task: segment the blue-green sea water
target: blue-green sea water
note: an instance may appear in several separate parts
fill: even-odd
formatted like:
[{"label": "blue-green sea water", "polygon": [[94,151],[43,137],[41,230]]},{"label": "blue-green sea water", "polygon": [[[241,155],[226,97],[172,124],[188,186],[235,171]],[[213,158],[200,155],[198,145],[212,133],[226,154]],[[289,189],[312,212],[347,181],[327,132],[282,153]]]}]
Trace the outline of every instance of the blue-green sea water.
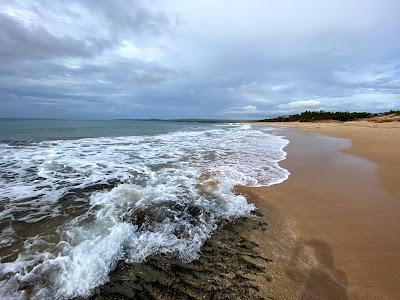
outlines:
[{"label": "blue-green sea water", "polygon": [[248,215],[256,209],[245,197],[234,193],[235,185],[269,185],[279,183],[288,178],[289,172],[278,165],[285,156],[284,148],[289,142],[272,128],[235,123],[119,120],[101,121],[18,119],[0,119],[0,299],[67,299],[90,296],[96,287],[108,281],[108,275],[120,260],[130,263],[139,262],[156,253],[175,253],[183,262],[198,259],[203,244],[215,230],[220,220],[229,220]]},{"label": "blue-green sea water", "polygon": [[181,130],[201,130],[220,121],[172,121],[150,120],[81,120],[39,119],[22,119],[0,118],[0,141],[38,141],[60,139],[71,139],[95,137],[139,136],[144,135],[150,135],[166,133]]}]

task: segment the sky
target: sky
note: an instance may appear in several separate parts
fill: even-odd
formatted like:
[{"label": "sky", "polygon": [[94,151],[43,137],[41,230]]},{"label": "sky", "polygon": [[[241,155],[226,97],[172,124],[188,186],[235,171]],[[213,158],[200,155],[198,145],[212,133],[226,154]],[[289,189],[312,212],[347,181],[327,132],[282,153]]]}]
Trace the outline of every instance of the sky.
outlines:
[{"label": "sky", "polygon": [[201,0],[146,0],[81,0],[59,1],[1,0],[0,5],[0,117],[83,118],[88,119],[141,118],[188,118],[255,119],[295,113],[307,110],[362,111],[379,112],[400,108],[400,0],[301,0]]}]

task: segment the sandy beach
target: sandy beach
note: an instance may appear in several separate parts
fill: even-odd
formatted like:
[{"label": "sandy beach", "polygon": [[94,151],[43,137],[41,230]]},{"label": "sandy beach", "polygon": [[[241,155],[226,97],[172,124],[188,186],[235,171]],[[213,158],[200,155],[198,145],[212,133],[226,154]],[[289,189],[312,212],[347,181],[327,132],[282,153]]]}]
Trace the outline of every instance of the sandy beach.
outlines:
[{"label": "sandy beach", "polygon": [[254,202],[263,214],[270,227],[265,233],[249,232],[250,238],[258,241],[262,250],[275,259],[270,269],[276,290],[274,294],[277,298],[300,299],[398,299],[400,295],[400,280],[398,276],[400,268],[400,218],[400,186],[399,182],[400,166],[400,126],[397,122],[379,124],[361,121],[344,123],[313,123],[265,124],[284,127],[281,133],[291,140],[287,150],[287,158],[281,165],[292,173],[289,179],[283,183],[269,187],[251,188],[239,188],[238,191],[244,194]]},{"label": "sandy beach", "polygon": [[399,152],[400,148],[400,121],[394,122],[378,123],[367,121],[344,122],[346,123],[336,122],[306,123],[295,122],[293,123],[274,123],[275,126],[283,126],[294,127],[302,131],[313,132],[335,137],[349,139],[351,140],[351,146],[343,150],[343,152],[351,154],[355,156],[364,158],[378,165],[378,172],[381,181],[391,194],[400,199],[400,186],[399,182],[400,166]]},{"label": "sandy beach", "polygon": [[400,203],[395,183],[397,175],[400,128],[393,125],[398,123],[377,125],[359,123],[309,124],[281,124],[277,132],[290,140],[287,150],[287,159],[280,164],[291,172],[290,178],[283,183],[267,187],[236,187],[236,192],[244,195],[259,208],[256,215],[224,224],[213,234],[202,249],[200,259],[189,263],[182,263],[173,256],[156,255],[142,263],[130,265],[120,262],[115,270],[110,275],[110,282],[96,289],[93,299],[111,299],[122,296],[149,296],[168,299],[189,297],[205,299],[214,297],[242,299],[398,299],[400,295],[400,280],[397,275],[400,268],[400,220]]},{"label": "sandy beach", "polygon": [[[169,144],[161,143],[149,135],[144,152],[149,155],[149,149],[160,149],[148,163],[160,180],[148,185],[140,186],[112,181],[107,185],[93,185],[97,176],[80,189],[74,189],[60,199],[62,215],[38,220],[32,223],[16,220],[3,222],[18,239],[2,250],[10,267],[16,258],[18,264],[24,256],[30,261],[40,248],[28,242],[39,234],[45,234],[47,244],[38,244],[46,251],[61,239],[57,231],[66,228],[63,234],[84,233],[84,242],[71,240],[72,256],[67,252],[63,259],[69,262],[70,268],[63,269],[52,261],[47,263],[55,269],[49,269],[40,260],[33,277],[24,282],[16,282],[30,296],[39,284],[49,298],[136,299],[400,299],[400,280],[397,276],[400,268],[400,203],[397,183],[400,128],[397,123],[348,122],[344,123],[280,124],[270,132],[270,128],[259,129],[239,124],[216,130],[213,126],[206,129],[199,139],[199,131],[185,132],[185,138],[173,132]],[[53,142],[49,149],[65,156],[63,164],[78,156],[89,162],[98,153],[102,153],[101,161],[114,162],[119,167],[122,152],[127,152],[126,145],[136,154],[143,147],[143,140],[135,137],[117,138],[109,148],[111,136],[104,145],[102,138],[93,138],[88,146],[80,140]],[[162,172],[165,167],[158,162],[166,150],[186,162],[190,158],[198,164],[202,162],[199,181],[192,181],[192,172],[186,177],[180,176],[178,181]],[[223,177],[202,170],[228,165],[241,167],[239,173],[257,178],[258,172],[265,176],[261,187],[244,187],[226,172]],[[167,247],[176,245],[176,241],[186,241],[189,234],[209,225],[213,226],[202,242],[195,244],[191,240],[180,248],[185,255],[195,245],[201,246],[195,259],[182,259],[181,253]],[[205,199],[208,206],[184,205],[170,201],[164,189],[166,182],[179,189],[170,193],[185,199],[190,192],[199,192],[194,199]],[[157,202],[133,208],[141,188],[149,188],[152,193],[163,187],[159,196],[164,202]],[[171,231],[178,239],[162,248],[157,248],[158,243],[164,241],[162,223],[173,227],[176,220],[181,222]],[[38,155],[50,147],[42,148],[42,144],[30,146],[28,153],[25,148],[10,148],[29,160],[32,151]],[[126,261],[124,254],[142,249],[152,250],[144,259]],[[130,230],[107,239],[114,228],[131,228],[129,224],[140,226],[140,231]],[[212,213],[223,213],[234,208],[235,212],[232,216],[212,222]],[[213,194],[219,186],[226,184],[230,184],[228,194]],[[175,170],[170,174],[182,174],[186,169],[167,163],[168,170]],[[94,174],[101,173],[107,164],[92,163]],[[86,198],[102,200],[103,205],[75,201]],[[101,284],[88,286],[98,274],[105,277]],[[69,168],[71,180],[81,176],[82,171]],[[18,210],[13,216],[26,217],[31,210]],[[136,239],[138,231],[144,237],[130,248],[130,243]],[[210,145],[210,150],[204,158],[194,155],[203,152]],[[145,239],[155,233],[157,237],[148,244]],[[23,185],[32,182],[30,177],[18,183]],[[59,285],[63,277],[70,285]],[[60,277],[60,269],[69,271]],[[73,277],[74,274],[92,274],[85,276]],[[106,171],[118,175],[118,170]],[[212,155],[218,149],[220,156]],[[270,187],[266,184],[281,182]],[[248,201],[237,195],[244,194]],[[76,223],[69,221],[78,216]],[[133,162],[123,161],[124,166]],[[75,145],[71,153],[71,142]],[[13,180],[20,177],[8,176]]]}]

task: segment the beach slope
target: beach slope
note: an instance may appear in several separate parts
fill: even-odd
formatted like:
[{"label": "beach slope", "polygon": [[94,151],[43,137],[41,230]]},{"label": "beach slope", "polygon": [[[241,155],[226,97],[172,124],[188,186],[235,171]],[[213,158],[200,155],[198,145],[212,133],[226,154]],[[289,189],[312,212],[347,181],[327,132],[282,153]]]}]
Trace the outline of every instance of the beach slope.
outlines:
[{"label": "beach slope", "polygon": [[[396,123],[383,123],[379,124],[363,121],[342,123],[291,123],[265,124],[284,127],[281,133],[289,138],[291,142],[287,148],[287,160],[281,164],[292,173],[289,179],[283,183],[269,187],[249,188],[240,188],[240,192],[247,195],[263,213],[272,208],[278,212],[290,227],[293,234],[291,245],[286,245],[286,254],[279,268],[286,268],[285,274],[299,290],[296,298],[309,299],[377,299],[398,299],[400,295],[400,281],[398,274],[400,267],[400,186],[399,182],[400,166],[400,126]],[[287,129],[294,126],[298,129]]]}]

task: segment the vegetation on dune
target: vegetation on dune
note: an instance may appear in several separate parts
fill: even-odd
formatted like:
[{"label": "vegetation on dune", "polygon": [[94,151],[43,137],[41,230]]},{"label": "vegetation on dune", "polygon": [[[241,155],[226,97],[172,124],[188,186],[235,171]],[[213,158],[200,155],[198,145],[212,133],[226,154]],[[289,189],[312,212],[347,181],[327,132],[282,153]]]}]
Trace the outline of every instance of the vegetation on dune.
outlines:
[{"label": "vegetation on dune", "polygon": [[400,111],[392,111],[394,110],[390,111],[386,113],[385,114],[385,115],[389,114],[393,114],[397,116],[400,116]]},{"label": "vegetation on dune", "polygon": [[326,111],[320,110],[322,111],[305,111],[299,114],[295,114],[286,116],[283,116],[261,120],[259,122],[292,122],[296,121],[303,122],[310,122],[324,120],[348,121],[350,121],[368,118],[381,116],[392,115],[400,115],[400,111],[392,111],[381,113],[356,112],[332,112]]}]

